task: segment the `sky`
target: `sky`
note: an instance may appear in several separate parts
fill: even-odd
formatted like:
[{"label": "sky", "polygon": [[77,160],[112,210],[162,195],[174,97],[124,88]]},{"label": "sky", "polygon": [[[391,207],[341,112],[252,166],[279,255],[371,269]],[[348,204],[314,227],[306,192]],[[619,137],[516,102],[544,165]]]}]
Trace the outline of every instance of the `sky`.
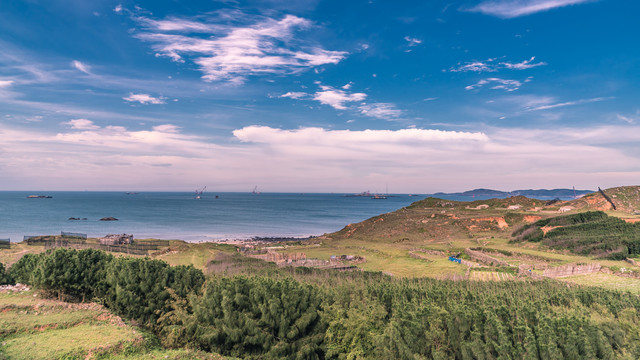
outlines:
[{"label": "sky", "polygon": [[190,191],[207,185],[210,191],[251,191],[256,186],[264,192],[363,192],[427,193],[487,188],[503,190],[550,188],[590,189],[639,184],[640,175],[640,28],[637,22],[640,3],[634,0],[563,0],[339,1],[303,0],[205,1],[18,0],[0,2],[0,190]]}]

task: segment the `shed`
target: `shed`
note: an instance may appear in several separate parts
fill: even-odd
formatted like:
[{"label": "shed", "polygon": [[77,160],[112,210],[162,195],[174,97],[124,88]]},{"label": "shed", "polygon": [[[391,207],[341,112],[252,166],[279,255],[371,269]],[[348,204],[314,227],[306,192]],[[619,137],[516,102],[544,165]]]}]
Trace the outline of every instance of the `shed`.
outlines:
[{"label": "shed", "polygon": [[133,242],[133,235],[131,234],[109,234],[102,238],[98,239],[100,244],[105,245],[111,245],[132,244]]}]

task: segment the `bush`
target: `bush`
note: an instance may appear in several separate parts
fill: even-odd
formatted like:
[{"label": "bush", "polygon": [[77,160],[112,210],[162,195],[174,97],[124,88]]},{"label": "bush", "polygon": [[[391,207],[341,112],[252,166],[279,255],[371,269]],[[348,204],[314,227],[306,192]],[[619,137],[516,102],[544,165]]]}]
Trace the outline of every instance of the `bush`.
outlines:
[{"label": "bush", "polygon": [[274,359],[321,358],[322,352],[320,346],[324,337],[324,329],[319,312],[322,296],[316,287],[302,284],[290,279],[279,280],[245,277],[223,278],[209,278],[204,294],[193,301],[193,321],[195,321],[195,336],[201,347],[208,350],[245,358],[270,358]]},{"label": "bush", "polygon": [[7,271],[2,263],[0,263],[0,285],[13,284],[15,284],[13,278],[9,272]]},{"label": "bush", "polygon": [[26,254],[10,267],[9,272],[15,282],[20,283],[26,284],[33,285],[32,277],[35,270],[44,254]]},{"label": "bush", "polygon": [[111,261],[106,268],[106,292],[104,298],[105,305],[117,314],[137,321],[141,324],[151,329],[157,330],[159,318],[171,310],[171,296],[168,289],[172,290],[178,297],[183,298],[193,292],[199,292],[204,282],[204,276],[201,271],[196,269],[192,266],[186,266],[170,267],[165,261],[135,258],[116,258]]},{"label": "bush", "polygon": [[75,300],[85,301],[104,294],[105,288],[104,280],[105,276],[104,272],[106,264],[112,260],[113,256],[101,251],[90,249],[79,251],[63,248],[59,248],[48,252],[39,258],[29,277],[30,284],[41,290],[57,294],[58,298],[66,297]]}]

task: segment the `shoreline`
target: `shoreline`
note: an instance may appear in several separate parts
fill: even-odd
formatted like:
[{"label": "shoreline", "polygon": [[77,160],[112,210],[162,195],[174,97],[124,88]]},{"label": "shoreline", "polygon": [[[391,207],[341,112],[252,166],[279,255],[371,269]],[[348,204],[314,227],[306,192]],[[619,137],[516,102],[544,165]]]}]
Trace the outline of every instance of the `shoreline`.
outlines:
[{"label": "shoreline", "polygon": [[[254,236],[228,236],[222,237],[200,236],[195,235],[178,237],[166,236],[149,236],[141,235],[136,237],[134,233],[134,240],[152,240],[183,241],[189,243],[220,243],[235,244],[251,242],[255,243],[258,242],[267,243],[284,242],[305,241],[319,238],[324,235],[296,235]],[[10,241],[10,244],[17,244],[24,241],[24,236],[18,237],[20,241],[14,241],[13,236],[9,237]],[[61,236],[58,234],[40,234],[38,235],[27,235],[30,236]],[[87,236],[91,239],[97,239],[101,236]],[[195,239],[192,237],[197,237],[200,239]],[[2,238],[1,240],[5,240],[8,238]]]}]

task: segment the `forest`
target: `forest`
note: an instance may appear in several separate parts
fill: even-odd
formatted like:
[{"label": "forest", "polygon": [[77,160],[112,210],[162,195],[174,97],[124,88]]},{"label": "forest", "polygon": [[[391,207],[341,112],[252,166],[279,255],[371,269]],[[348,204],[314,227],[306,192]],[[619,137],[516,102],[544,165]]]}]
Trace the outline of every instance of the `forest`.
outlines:
[{"label": "forest", "polygon": [[[640,223],[628,223],[618,217],[612,217],[601,211],[593,211],[576,214],[561,216],[540,220],[532,224],[524,226],[512,233],[513,242],[529,241],[534,242],[540,242],[552,249],[567,249],[577,254],[588,255],[615,260],[623,260],[628,257],[632,257],[640,254]],[[547,228],[547,232],[543,232],[543,228]]]},{"label": "forest", "polygon": [[538,281],[526,280],[495,282],[444,281],[425,278],[401,279],[374,272],[343,272],[305,268],[279,268],[263,261],[231,255],[208,276],[192,266],[170,266],[163,261],[146,258],[115,257],[99,250],[56,249],[45,253],[25,255],[9,269],[0,266],[0,281],[25,283],[52,297],[78,302],[96,301],[127,320],[136,322],[155,334],[166,348],[192,348],[248,359],[584,359],[640,358],[640,299],[630,294],[595,288],[572,286],[551,280]]}]

